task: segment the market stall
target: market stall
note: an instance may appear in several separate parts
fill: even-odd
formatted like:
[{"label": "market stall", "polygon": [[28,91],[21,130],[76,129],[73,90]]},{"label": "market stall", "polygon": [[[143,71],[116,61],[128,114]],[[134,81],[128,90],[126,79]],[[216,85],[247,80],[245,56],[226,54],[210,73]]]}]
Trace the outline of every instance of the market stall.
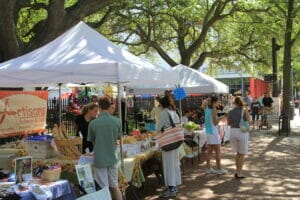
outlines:
[{"label": "market stall", "polygon": [[[141,84],[151,86],[155,83],[163,84],[167,82],[172,83],[178,83],[178,76],[173,72],[163,67],[154,65],[146,60],[137,57],[118,47],[82,22],[81,22],[48,44],[27,54],[0,64],[0,87],[47,86],[71,82],[82,83],[96,82],[105,83],[114,83],[118,85],[118,96],[121,97],[121,86],[135,86]],[[6,98],[0,98],[0,109],[4,111],[5,107]],[[33,132],[20,129],[17,134],[29,134]],[[1,118],[1,123],[6,123],[7,118],[2,120],[3,114]],[[119,113],[121,118],[120,97],[119,100]],[[165,79],[166,75],[170,78]],[[74,138],[65,138],[69,140]],[[52,158],[57,160],[60,158]],[[0,132],[0,135],[5,132]],[[37,148],[41,147],[36,145]],[[19,123],[17,120],[15,123]]]}]

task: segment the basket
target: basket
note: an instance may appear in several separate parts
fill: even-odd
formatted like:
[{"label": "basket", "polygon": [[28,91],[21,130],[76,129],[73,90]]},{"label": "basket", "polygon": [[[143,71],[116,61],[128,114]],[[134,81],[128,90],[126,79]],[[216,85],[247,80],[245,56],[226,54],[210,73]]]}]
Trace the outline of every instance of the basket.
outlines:
[{"label": "basket", "polygon": [[75,138],[67,139],[55,139],[55,142],[58,149],[63,156],[64,159],[69,159],[74,160],[72,159],[78,160],[82,153],[82,138],[78,137],[73,137]]},{"label": "basket", "polygon": [[52,182],[55,181],[59,180],[61,175],[61,168],[56,168],[58,169],[44,169],[41,175],[41,177],[43,180],[52,181]]}]

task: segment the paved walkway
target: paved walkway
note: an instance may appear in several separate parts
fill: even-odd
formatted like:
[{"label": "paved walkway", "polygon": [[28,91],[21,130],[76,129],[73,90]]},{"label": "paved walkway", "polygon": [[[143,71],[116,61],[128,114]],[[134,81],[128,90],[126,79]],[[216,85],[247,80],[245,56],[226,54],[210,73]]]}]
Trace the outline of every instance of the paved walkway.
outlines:
[{"label": "paved walkway", "polygon": [[[274,200],[281,199],[287,200],[292,199],[300,199],[300,120],[298,112],[291,124],[292,132],[289,137],[282,136],[278,136],[278,122],[274,121],[272,130],[266,130],[251,132],[249,153],[246,159],[244,168],[245,170],[244,174],[247,178],[240,180],[234,179],[234,155],[230,150],[230,143],[222,147],[222,166],[230,171],[227,175],[204,175],[205,167],[204,157],[203,155],[201,161],[191,166],[191,163],[188,159],[186,170],[183,176],[183,183],[180,187],[176,199],[180,200],[207,199],[266,199],[270,199]],[[160,199],[158,195],[164,187],[158,185],[156,179],[152,176],[147,178],[143,199],[148,200]]]}]

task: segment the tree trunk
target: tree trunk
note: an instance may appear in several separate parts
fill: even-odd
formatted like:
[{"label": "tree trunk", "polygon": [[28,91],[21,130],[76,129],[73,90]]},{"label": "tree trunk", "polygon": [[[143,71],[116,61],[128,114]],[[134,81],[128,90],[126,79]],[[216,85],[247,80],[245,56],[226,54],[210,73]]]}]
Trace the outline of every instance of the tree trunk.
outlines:
[{"label": "tree trunk", "polygon": [[17,36],[18,35],[14,21],[14,8],[16,1],[17,0],[9,0],[11,1],[4,0],[0,0],[0,52],[0,62],[6,60],[13,58],[20,55],[20,51],[19,44]]},{"label": "tree trunk", "polygon": [[[292,17],[294,0],[288,0],[288,9],[286,21],[285,39],[284,46],[284,50],[283,71],[283,110],[285,115],[289,116],[290,114],[291,87],[291,58],[292,38],[293,19]],[[282,126],[282,132],[288,132],[288,126],[290,122],[290,120],[284,120]]]},{"label": "tree trunk", "polygon": [[42,8],[47,10],[47,18],[36,23],[29,32],[34,33],[34,37],[27,43],[22,42],[20,35],[17,29],[17,24],[19,11],[23,8],[30,9],[37,9],[36,7],[39,3],[28,0],[8,0],[0,0],[0,62],[5,61],[36,49],[48,43],[86,17],[106,7],[119,0],[81,0],[70,7],[65,8],[65,1],[59,0],[49,0],[49,3]]}]

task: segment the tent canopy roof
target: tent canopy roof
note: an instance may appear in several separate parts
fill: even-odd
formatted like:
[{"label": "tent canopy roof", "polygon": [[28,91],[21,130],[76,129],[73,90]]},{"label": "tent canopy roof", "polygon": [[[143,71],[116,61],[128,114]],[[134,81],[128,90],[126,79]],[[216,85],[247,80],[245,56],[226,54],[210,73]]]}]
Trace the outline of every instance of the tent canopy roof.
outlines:
[{"label": "tent canopy roof", "polygon": [[[229,93],[229,87],[225,84],[207,75],[189,67],[182,65],[178,65],[172,68],[175,73],[179,75],[180,80],[177,84],[177,86],[183,87],[188,94],[192,94],[215,93]],[[174,89],[176,84],[166,84],[164,85],[156,85],[156,87],[148,88],[147,86],[143,86],[141,85],[137,87],[133,87],[129,92],[137,94],[162,94],[165,90]]]},{"label": "tent canopy roof", "polygon": [[180,86],[185,88],[188,93],[228,93],[229,91],[229,87],[225,84],[199,71],[183,65],[178,65],[173,68],[173,70],[179,74],[180,78]]},{"label": "tent canopy roof", "polygon": [[170,69],[161,66],[157,66],[143,59],[136,56],[117,46],[81,21],[79,23],[63,34],[48,44],[27,54],[0,64],[0,87],[14,87],[55,85],[58,83],[67,83],[71,82],[75,83],[94,82],[110,82],[114,83],[118,82],[133,86],[141,84],[150,86],[153,82],[162,83],[167,83],[178,82],[178,77],[174,74],[167,79],[162,78],[171,73]]}]

